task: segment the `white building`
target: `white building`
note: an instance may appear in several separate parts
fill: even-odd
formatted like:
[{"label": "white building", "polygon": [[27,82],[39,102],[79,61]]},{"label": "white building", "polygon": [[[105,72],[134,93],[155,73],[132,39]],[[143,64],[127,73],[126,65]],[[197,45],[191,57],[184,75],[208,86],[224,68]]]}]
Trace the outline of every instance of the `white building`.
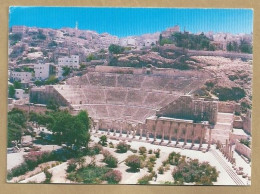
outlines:
[{"label": "white building", "polygon": [[30,72],[19,72],[13,71],[10,73],[10,77],[12,81],[20,81],[26,83],[30,82],[30,81],[32,78],[32,73]]},{"label": "white building", "polygon": [[57,74],[58,77],[61,78],[63,73],[63,67],[69,67],[75,69],[76,69],[80,68],[79,61],[79,56],[75,55],[71,55],[71,57],[66,57],[58,58]]},{"label": "white building", "polygon": [[27,26],[12,26],[12,33],[25,33],[27,28],[25,27]]},{"label": "white building", "polygon": [[123,46],[127,46],[132,47],[137,46],[138,43],[137,42],[136,38],[132,37],[128,37],[124,38],[121,38],[119,42],[120,45]]},{"label": "white building", "polygon": [[22,99],[30,97],[29,96],[29,94],[26,94],[24,90],[22,89],[15,89],[15,98],[18,99]]},{"label": "white building", "polygon": [[34,65],[35,77],[36,80],[43,80],[48,79],[49,75],[50,77],[51,71],[51,66],[55,66],[54,65],[53,63],[47,63],[43,64],[36,64]]}]

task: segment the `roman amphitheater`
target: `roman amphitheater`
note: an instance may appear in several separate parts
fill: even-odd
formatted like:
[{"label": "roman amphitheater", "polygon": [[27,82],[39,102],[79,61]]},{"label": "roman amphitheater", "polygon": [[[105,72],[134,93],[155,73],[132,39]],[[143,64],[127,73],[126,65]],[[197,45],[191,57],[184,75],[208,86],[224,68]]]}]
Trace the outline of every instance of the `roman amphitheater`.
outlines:
[{"label": "roman amphitheater", "polygon": [[[234,114],[236,108],[236,104],[219,102],[217,98],[206,99],[202,98],[197,98],[192,95],[195,90],[201,87],[209,80],[216,79],[213,74],[205,70],[180,71],[171,69],[155,68],[154,67],[141,69],[122,67],[97,66],[89,70],[82,76],[75,76],[66,80],[66,84],[60,85],[48,86],[32,89],[30,98],[32,102],[44,104],[50,97],[54,98],[63,106],[68,106],[73,113],[82,110],[87,110],[93,122],[92,132],[106,131],[106,133],[114,138],[122,139],[123,137],[165,145],[172,145],[177,147],[190,148],[197,144],[197,149],[202,149],[202,145],[207,144],[208,149],[212,143],[220,142],[227,145],[231,131],[233,130]],[[231,151],[227,153],[231,158]]]}]

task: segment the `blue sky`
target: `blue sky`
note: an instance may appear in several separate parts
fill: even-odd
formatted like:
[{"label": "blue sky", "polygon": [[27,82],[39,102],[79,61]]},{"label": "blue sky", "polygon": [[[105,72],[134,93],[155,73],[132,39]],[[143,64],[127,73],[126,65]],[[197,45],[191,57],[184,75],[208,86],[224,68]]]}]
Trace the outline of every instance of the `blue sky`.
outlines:
[{"label": "blue sky", "polygon": [[253,30],[253,11],[250,9],[187,9],[165,8],[100,8],[78,7],[10,7],[9,12],[9,27],[16,25],[23,25],[31,27],[53,28],[58,29],[64,27],[75,27],[76,20],[78,23],[78,28],[84,30],[88,29],[102,33],[106,32],[121,37],[133,35],[140,35],[146,33],[151,33],[158,32],[175,25],[180,25],[182,32],[184,29],[193,33],[210,31],[217,32],[244,33],[251,33]]}]

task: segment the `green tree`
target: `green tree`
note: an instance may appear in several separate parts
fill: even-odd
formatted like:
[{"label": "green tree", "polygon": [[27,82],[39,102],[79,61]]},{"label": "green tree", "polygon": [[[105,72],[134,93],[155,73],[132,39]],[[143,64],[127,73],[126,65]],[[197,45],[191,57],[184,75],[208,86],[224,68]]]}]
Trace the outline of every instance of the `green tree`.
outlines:
[{"label": "green tree", "polygon": [[243,40],[241,40],[240,45],[240,51],[243,53],[247,53],[252,54],[252,45]]},{"label": "green tree", "polygon": [[8,90],[8,95],[10,98],[14,98],[15,94],[15,89],[13,85],[9,85]]},{"label": "green tree", "polygon": [[21,82],[19,81],[14,81],[14,83],[13,84],[15,89],[21,89],[22,87]]},{"label": "green tree", "polygon": [[61,69],[63,70],[62,76],[66,76],[70,74],[71,70],[70,67],[65,66]]},{"label": "green tree", "polygon": [[120,54],[124,52],[125,48],[119,45],[112,44],[108,47],[110,48],[108,49],[110,53],[115,54]]},{"label": "green tree", "polygon": [[45,82],[46,85],[52,85],[57,83],[60,81],[54,76],[56,75],[51,75]]},{"label": "green tree", "polygon": [[8,146],[10,146],[13,144],[10,142],[14,141],[21,142],[21,140],[22,134],[26,127],[27,116],[26,115],[24,112],[18,109],[14,109],[9,112],[8,113]]},{"label": "green tree", "polygon": [[106,135],[102,135],[100,138],[100,143],[102,146],[106,146],[107,144],[107,136]]},{"label": "green tree", "polygon": [[59,110],[59,105],[56,100],[55,101],[52,97],[47,103],[47,104],[46,108],[52,110],[56,111]]},{"label": "green tree", "polygon": [[21,40],[22,36],[22,34],[20,33],[16,33],[14,34],[10,34],[9,36],[9,40],[14,41],[16,42]]},{"label": "green tree", "polygon": [[81,148],[79,147],[82,146],[88,146],[88,143],[90,139],[89,129],[90,125],[90,120],[86,111],[81,111],[78,115],[74,116],[73,116],[67,111],[57,111],[49,114],[52,115],[53,119],[53,123],[50,123],[49,128],[53,133],[55,139],[58,144],[65,143],[70,146],[74,145],[75,149]]},{"label": "green tree", "polygon": [[93,54],[89,54],[86,59],[88,62],[96,59],[96,58]]}]

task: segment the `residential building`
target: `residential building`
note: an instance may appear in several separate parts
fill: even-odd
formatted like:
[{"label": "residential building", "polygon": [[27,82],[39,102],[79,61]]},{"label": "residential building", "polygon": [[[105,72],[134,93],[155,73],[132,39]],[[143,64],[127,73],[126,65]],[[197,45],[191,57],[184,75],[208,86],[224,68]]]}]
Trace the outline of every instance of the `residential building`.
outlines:
[{"label": "residential building", "polygon": [[79,56],[77,55],[71,55],[71,57],[66,57],[58,58],[58,62],[57,75],[60,79],[61,78],[63,73],[63,67],[69,67],[75,69],[76,69],[80,68],[79,61]]},{"label": "residential building", "polygon": [[30,72],[22,72],[12,71],[10,74],[11,81],[20,81],[26,83],[30,82],[30,81],[32,78],[32,73]]},{"label": "residential building", "polygon": [[48,79],[49,76],[54,73],[54,64],[52,63],[46,63],[44,64],[36,64],[34,65],[35,77],[36,80],[43,80]]},{"label": "residential building", "polygon": [[27,26],[12,26],[12,33],[25,33],[27,28],[25,27]]},{"label": "residential building", "polygon": [[24,90],[22,89],[15,89],[15,98],[18,99],[22,99],[30,97],[29,96],[29,94],[26,94]]}]

